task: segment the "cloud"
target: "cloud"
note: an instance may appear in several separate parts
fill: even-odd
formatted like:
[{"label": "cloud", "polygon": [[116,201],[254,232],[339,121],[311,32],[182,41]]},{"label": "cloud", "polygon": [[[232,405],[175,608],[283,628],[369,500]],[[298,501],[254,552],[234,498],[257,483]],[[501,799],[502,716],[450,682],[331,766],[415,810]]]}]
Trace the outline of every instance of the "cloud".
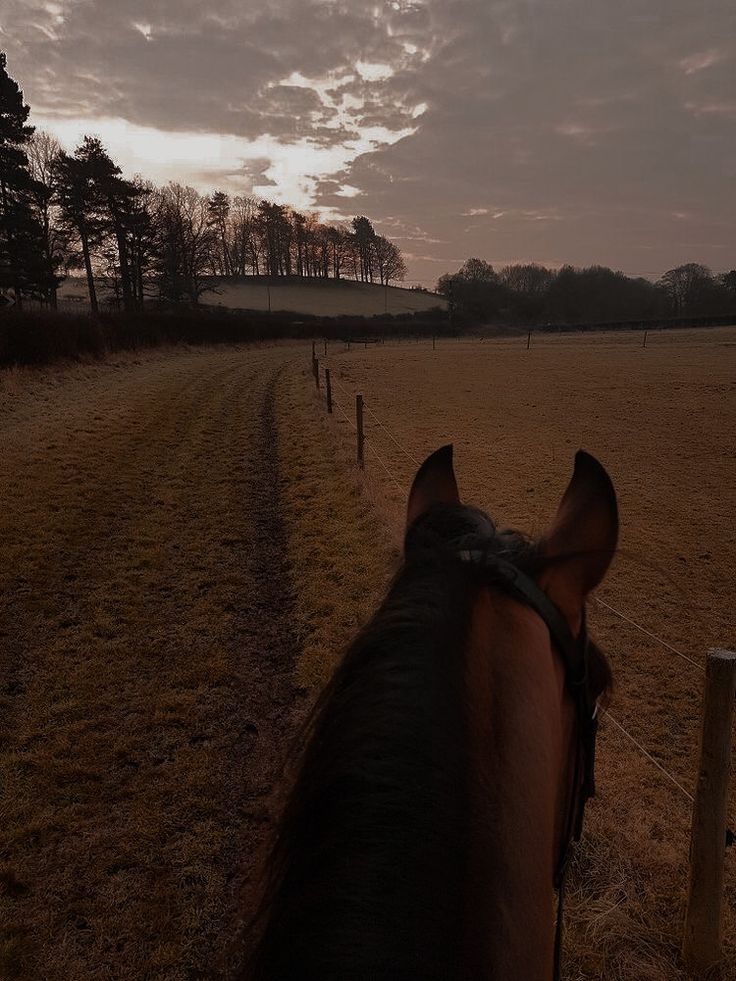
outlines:
[{"label": "cloud", "polygon": [[438,265],[466,255],[577,263],[603,262],[635,273],[643,252],[648,272],[693,259],[719,267],[736,264],[729,251],[736,208],[732,191],[736,168],[736,9],[730,0],[709,0],[706,12],[683,0],[457,0],[274,0],[266,7],[229,0],[124,0],[3,0],[0,43],[8,51],[11,73],[22,81],[37,120],[58,131],[87,122],[150,177],[179,170],[178,176],[204,185],[218,179],[230,190],[265,192],[338,216],[354,205],[396,236],[424,235],[425,250],[411,262],[410,278],[436,277]]}]

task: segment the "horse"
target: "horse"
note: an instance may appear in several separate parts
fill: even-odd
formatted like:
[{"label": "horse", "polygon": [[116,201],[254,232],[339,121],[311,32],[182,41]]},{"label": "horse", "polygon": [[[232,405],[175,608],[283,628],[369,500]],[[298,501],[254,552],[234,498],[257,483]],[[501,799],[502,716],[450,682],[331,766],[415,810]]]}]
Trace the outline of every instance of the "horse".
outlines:
[{"label": "horse", "polygon": [[554,937],[555,887],[561,888],[572,839],[579,837],[585,800],[592,794],[597,705],[612,684],[607,660],[586,634],[585,598],[602,581],[616,550],[618,531],[617,499],[609,475],[593,456],[578,451],[572,476],[548,531],[537,542],[514,530],[500,530],[486,513],[460,501],[450,445],[429,455],[416,474],[409,494],[403,561],[379,609],[348,648],[308,722],[304,751],[269,855],[256,922],[257,940],[245,976],[251,981],[501,981],[546,981],[559,975],[560,920]]}]

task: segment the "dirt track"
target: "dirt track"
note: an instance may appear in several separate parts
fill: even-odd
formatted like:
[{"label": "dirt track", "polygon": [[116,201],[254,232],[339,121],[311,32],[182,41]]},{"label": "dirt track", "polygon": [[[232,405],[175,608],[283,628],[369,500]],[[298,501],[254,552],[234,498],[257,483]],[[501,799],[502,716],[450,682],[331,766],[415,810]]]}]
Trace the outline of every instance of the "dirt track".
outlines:
[{"label": "dirt track", "polygon": [[292,681],[297,642],[289,621],[292,603],[280,507],[274,392],[280,370],[294,353],[278,349],[162,354],[74,371],[56,385],[53,376],[0,406],[0,682],[4,800],[0,824],[0,921],[6,928],[0,949],[0,977],[38,979],[127,978],[188,979],[223,976],[227,944],[237,928],[238,896],[268,821],[271,780],[304,704]]}]

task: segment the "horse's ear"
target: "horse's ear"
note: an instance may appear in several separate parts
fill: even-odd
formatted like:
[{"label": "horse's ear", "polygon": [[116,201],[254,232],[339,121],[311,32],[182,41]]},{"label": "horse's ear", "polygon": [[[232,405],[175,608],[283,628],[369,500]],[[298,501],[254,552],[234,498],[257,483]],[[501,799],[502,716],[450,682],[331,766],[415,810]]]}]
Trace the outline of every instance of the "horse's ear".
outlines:
[{"label": "horse's ear", "polygon": [[418,470],[413,482],[409,497],[407,509],[407,530],[423,514],[433,506],[439,504],[458,504],[460,499],[453,467],[453,446],[449,444],[436,451],[427,458]]},{"label": "horse's ear", "polygon": [[609,475],[597,459],[582,451],[576,454],[574,472],[551,527],[540,543],[542,554],[547,561],[539,580],[541,586],[566,617],[574,633],[580,629],[583,607],[586,597],[603,579],[615,553],[618,536],[618,512],[615,492]]}]

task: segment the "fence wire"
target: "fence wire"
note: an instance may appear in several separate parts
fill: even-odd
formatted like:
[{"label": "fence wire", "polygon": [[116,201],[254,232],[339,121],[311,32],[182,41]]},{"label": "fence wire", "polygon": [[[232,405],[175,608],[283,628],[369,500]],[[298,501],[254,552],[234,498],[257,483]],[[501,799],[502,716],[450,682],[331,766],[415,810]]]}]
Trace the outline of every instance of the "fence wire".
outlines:
[{"label": "fence wire", "polygon": [[[640,754],[655,766],[680,792],[693,805],[694,797],[678,780],[675,776],[664,767],[607,709],[602,713],[616,728],[620,733],[636,747]],[[623,613],[601,599],[594,597],[595,602],[649,637],[703,673],[705,670],[704,666],[677,649],[662,638],[647,629]],[[373,420],[386,434],[396,446],[412,463],[419,466],[419,462],[397,439],[364,400],[363,406]],[[372,452],[381,466],[400,492],[404,489],[370,441],[365,437],[365,444]],[[349,400],[350,395],[337,379],[333,378],[331,373],[331,382],[336,385]],[[356,432],[358,428],[347,416],[343,409],[337,406]],[[337,404],[333,398],[333,405]]]}]

